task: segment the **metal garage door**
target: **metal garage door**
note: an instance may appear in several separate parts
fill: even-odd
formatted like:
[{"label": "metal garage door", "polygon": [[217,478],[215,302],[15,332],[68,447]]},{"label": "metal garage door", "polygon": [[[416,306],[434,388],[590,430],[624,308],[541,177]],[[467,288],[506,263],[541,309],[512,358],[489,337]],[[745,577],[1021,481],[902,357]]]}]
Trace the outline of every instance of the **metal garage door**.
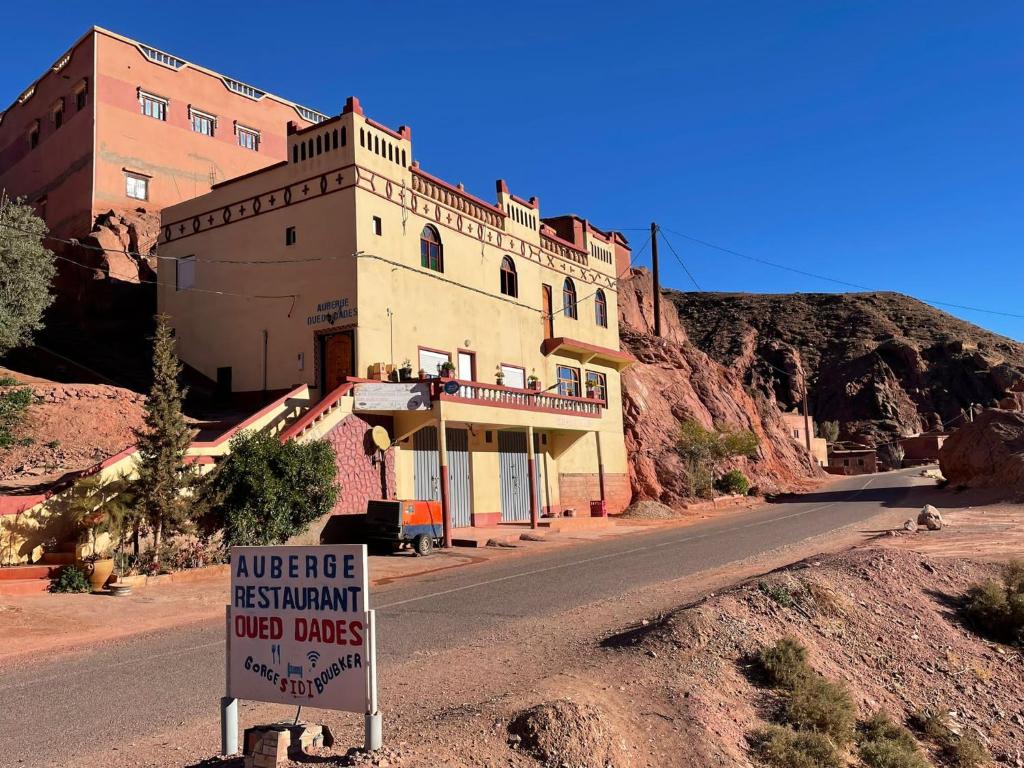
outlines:
[{"label": "metal garage door", "polygon": [[440,500],[438,441],[437,427],[423,427],[413,435],[414,462],[414,490],[416,499],[423,500]]},{"label": "metal garage door", "polygon": [[528,522],[530,518],[530,508],[526,434],[522,432],[498,431],[498,440],[502,522]]},{"label": "metal garage door", "polygon": [[467,429],[447,428],[446,433],[449,485],[449,497],[453,527],[465,527],[471,525],[471,512],[472,508],[471,495],[470,466]]}]

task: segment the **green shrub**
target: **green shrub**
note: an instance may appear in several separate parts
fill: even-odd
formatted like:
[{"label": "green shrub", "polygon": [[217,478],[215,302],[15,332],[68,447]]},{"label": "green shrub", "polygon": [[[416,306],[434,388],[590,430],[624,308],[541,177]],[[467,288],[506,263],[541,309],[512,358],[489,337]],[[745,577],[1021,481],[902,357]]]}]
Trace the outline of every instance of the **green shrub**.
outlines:
[{"label": "green shrub", "polygon": [[772,582],[763,580],[758,583],[759,590],[782,607],[790,607],[794,602],[793,594],[789,586],[780,582]]},{"label": "green shrub", "polygon": [[716,485],[719,491],[728,494],[746,495],[750,488],[750,484],[747,478],[742,472],[737,469],[733,469],[726,473],[717,481]]},{"label": "green shrub", "polygon": [[824,735],[812,732],[796,732],[788,728],[772,725],[754,733],[752,738],[754,755],[767,765],[777,768],[842,768],[845,762],[831,741]]},{"label": "green shrub", "polygon": [[328,513],[333,507],[337,497],[335,453],[327,441],[301,443],[290,441],[282,443],[275,437],[261,432],[237,437],[231,443],[231,451],[225,462],[215,470],[207,490],[208,495],[204,503],[211,511],[210,517],[202,522],[209,532],[223,526],[225,546],[281,544],[291,537],[305,531],[311,522]]},{"label": "green shrub", "polygon": [[799,731],[813,731],[829,736],[837,745],[845,745],[853,739],[856,719],[856,706],[846,687],[840,683],[833,682],[815,674],[799,677],[789,697],[783,704],[782,719]]},{"label": "green shrub", "polygon": [[859,737],[859,753],[862,760],[869,768],[927,768],[928,764],[919,751],[915,740],[909,731],[891,720],[886,713],[879,711],[861,725]]},{"label": "green shrub", "polygon": [[760,651],[757,659],[770,685],[792,691],[804,678],[814,673],[807,664],[807,651],[805,647],[793,638],[786,637],[778,640],[775,644]]},{"label": "green shrub", "polygon": [[979,632],[996,641],[1007,643],[1024,642],[1024,561],[1012,561],[1004,567],[1002,581],[990,580],[969,588],[962,608],[964,616]]},{"label": "green shrub", "polygon": [[34,400],[34,396],[31,390],[27,388],[8,389],[16,381],[5,376],[0,382],[0,425],[0,447],[8,447],[13,445],[17,442],[14,436],[13,432],[20,422],[24,413]]},{"label": "green shrub", "polygon": [[896,742],[882,739],[863,742],[859,748],[859,754],[864,764],[870,768],[929,768],[929,764],[917,749],[909,750],[903,748]]},{"label": "green shrub", "polygon": [[681,423],[677,451],[682,461],[681,479],[685,482],[688,495],[694,497],[707,497],[711,495],[714,487],[714,470],[719,462],[738,456],[752,456],[756,454],[759,444],[757,436],[749,430],[734,429],[717,426],[710,430],[692,419]]},{"label": "green shrub", "polygon": [[52,578],[49,588],[49,591],[53,593],[83,593],[91,591],[91,586],[85,573],[79,568],[73,565],[69,565],[61,568],[56,577]]},{"label": "green shrub", "polygon": [[950,734],[945,713],[941,711],[919,710],[910,715],[910,725],[928,739],[937,743],[942,743],[949,738]]},{"label": "green shrub", "polygon": [[973,768],[989,760],[990,756],[985,748],[978,739],[968,733],[960,736],[950,736],[944,749],[944,754],[952,768]]}]

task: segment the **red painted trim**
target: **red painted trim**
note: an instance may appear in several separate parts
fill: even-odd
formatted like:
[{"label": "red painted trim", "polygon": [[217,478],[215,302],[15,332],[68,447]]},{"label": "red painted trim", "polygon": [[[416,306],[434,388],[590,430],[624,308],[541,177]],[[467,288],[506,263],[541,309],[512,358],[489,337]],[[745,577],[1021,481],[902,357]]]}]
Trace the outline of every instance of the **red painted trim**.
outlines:
[{"label": "red painted trim", "polygon": [[510,199],[519,204],[527,208],[535,210],[538,208],[538,200],[535,196],[528,201],[513,194],[510,194]]},{"label": "red painted trim", "polygon": [[455,194],[465,197],[470,200],[503,217],[507,217],[507,213],[500,208],[479,198],[474,195],[424,171],[418,167],[412,167],[411,172],[421,176],[432,182],[444,187]]},{"label": "red painted trim", "polygon": [[591,344],[567,337],[556,337],[547,339],[542,342],[542,348],[543,354],[548,355],[558,350],[563,346],[569,346],[587,351],[618,362],[636,362],[636,358],[628,352],[620,351]]},{"label": "red painted trim", "polygon": [[346,114],[350,112],[361,115],[363,115],[364,111],[357,96],[349,96],[346,100],[342,113],[342,114]]},{"label": "red painted trim", "polygon": [[466,354],[470,356],[471,360],[471,374],[472,380],[476,381],[478,373],[477,370],[477,356],[475,351],[463,348],[457,348],[456,362],[456,371],[458,371],[458,354]]},{"label": "red painted trim", "polygon": [[[588,418],[600,418],[602,415],[599,407],[592,413],[527,404],[509,403],[485,399],[465,397],[458,394],[450,395],[441,390],[439,385],[432,389],[432,399],[441,401],[461,403],[504,409],[577,416]],[[455,379],[435,379],[440,384],[449,381],[455,381],[465,386],[485,386],[489,389],[513,392],[520,394],[535,395],[543,395],[561,400],[579,402],[600,405],[602,401],[588,398],[558,395],[546,392],[541,394],[533,390],[504,387],[500,385],[483,385],[479,382],[471,382]]]},{"label": "red painted trim", "polygon": [[282,405],[288,400],[297,396],[304,391],[308,391],[308,384],[302,384],[293,389],[229,429],[213,440],[192,443],[190,447],[201,448],[211,448],[220,446],[246,428],[250,426],[271,411]]},{"label": "red painted trim", "polygon": [[530,508],[531,528],[535,530],[538,526],[539,511],[537,505],[537,494],[535,470],[535,451],[533,445],[527,445],[527,456],[528,482],[530,498]]},{"label": "red painted trim", "polygon": [[547,238],[585,256],[589,255],[587,251],[571,242],[563,239],[555,233],[553,229],[548,232],[541,231],[542,236]]},{"label": "red painted trim", "polygon": [[451,549],[452,543],[452,521],[450,503],[447,460],[447,449],[443,452],[440,452],[439,463],[440,484],[443,525],[443,530],[444,546]]},{"label": "red painted trim", "polygon": [[347,381],[330,392],[315,406],[291,425],[279,435],[279,439],[282,443],[301,435],[310,426],[314,423],[342,397],[348,394],[354,384]]},{"label": "red painted trim", "polygon": [[398,140],[402,140],[406,138],[400,133],[368,117],[364,118],[366,124],[385,133]]}]

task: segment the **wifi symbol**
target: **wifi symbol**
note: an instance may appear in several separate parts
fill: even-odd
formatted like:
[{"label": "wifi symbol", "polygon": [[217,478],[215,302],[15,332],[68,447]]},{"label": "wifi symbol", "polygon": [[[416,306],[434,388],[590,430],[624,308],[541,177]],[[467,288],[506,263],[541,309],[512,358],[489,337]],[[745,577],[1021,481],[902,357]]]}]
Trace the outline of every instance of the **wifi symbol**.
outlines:
[{"label": "wifi symbol", "polygon": [[320,658],[320,654],[316,651],[311,651],[307,653],[307,658],[310,663],[311,667],[315,669]]}]

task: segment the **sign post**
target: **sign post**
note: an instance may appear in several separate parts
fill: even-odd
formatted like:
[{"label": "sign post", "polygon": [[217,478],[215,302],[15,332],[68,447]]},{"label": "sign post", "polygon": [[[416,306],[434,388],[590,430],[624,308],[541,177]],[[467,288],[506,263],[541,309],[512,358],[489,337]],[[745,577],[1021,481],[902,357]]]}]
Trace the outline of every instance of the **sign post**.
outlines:
[{"label": "sign post", "polygon": [[222,754],[236,754],[238,743],[237,699],[364,713],[367,750],[381,746],[381,719],[377,707],[374,624],[373,613],[368,606],[368,577],[365,545],[233,547],[231,551],[231,602],[227,610],[226,695],[222,700]]}]

